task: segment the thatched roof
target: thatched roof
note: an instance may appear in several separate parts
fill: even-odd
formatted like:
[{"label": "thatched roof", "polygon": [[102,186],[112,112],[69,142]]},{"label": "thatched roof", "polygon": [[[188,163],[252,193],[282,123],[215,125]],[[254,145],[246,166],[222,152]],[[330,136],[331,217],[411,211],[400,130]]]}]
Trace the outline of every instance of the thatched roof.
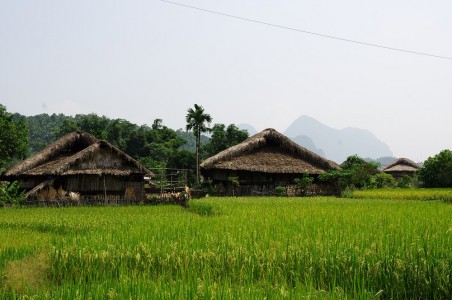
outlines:
[{"label": "thatched roof", "polygon": [[275,130],[270,128],[263,131],[250,137],[241,143],[225,150],[205,160],[201,165],[202,170],[209,170],[216,169],[249,171],[271,173],[301,174],[306,172],[310,174],[319,174],[329,170],[341,168],[337,164],[320,156],[297,144],[285,136]]},{"label": "thatched roof", "polygon": [[414,162],[413,161],[406,158],[400,158],[395,161],[384,168],[383,167],[383,172],[391,173],[392,172],[415,172],[418,168],[419,170],[419,165]]},{"label": "thatched roof", "polygon": [[[98,140],[93,136],[84,132],[74,132],[64,136],[48,146],[40,152],[33,156],[27,159],[5,172],[5,176],[51,176],[81,174],[105,174],[123,176],[134,174],[153,174],[150,171],[137,161],[109,143],[102,140]],[[81,168],[77,166],[87,160],[88,161],[96,155],[100,153],[101,149],[106,149],[127,162],[127,166],[119,166],[115,165],[99,168],[95,166],[86,168]]]}]

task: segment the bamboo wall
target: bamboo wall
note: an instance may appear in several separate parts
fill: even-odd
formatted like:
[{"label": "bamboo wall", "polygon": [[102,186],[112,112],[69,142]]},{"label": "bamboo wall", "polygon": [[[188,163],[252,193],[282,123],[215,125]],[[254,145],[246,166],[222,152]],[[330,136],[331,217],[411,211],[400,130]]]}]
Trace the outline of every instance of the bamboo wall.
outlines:
[{"label": "bamboo wall", "polygon": [[107,176],[103,175],[75,175],[73,176],[68,176],[66,180],[66,190],[72,191],[83,192],[102,192],[105,190],[115,192],[125,191],[125,181],[128,178],[120,177],[116,177],[108,175]]},{"label": "bamboo wall", "polygon": [[[289,196],[297,196],[301,195],[301,191],[297,190],[293,180],[296,178],[301,178],[304,174],[275,174],[256,172],[250,172],[222,170],[214,170],[209,174],[218,188],[218,194],[224,196],[229,196],[233,195],[238,196],[266,196],[275,195],[275,191],[276,187],[281,186],[286,188],[286,194]],[[306,196],[325,195],[336,195],[338,192],[336,186],[328,183],[319,182],[317,179],[318,175],[310,175],[314,178],[314,182],[305,193]],[[228,180],[228,176],[234,176],[239,178],[240,185],[234,187]]]}]

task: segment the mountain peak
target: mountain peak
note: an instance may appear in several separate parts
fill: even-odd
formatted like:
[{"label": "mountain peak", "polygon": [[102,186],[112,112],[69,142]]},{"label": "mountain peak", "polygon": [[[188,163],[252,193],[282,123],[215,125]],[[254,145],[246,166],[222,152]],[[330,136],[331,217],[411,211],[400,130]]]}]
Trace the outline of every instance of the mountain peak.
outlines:
[{"label": "mountain peak", "polygon": [[258,133],[257,131],[252,125],[244,123],[242,123],[235,126],[241,130],[246,130],[248,132],[249,136],[256,135],[254,134]]},{"label": "mountain peak", "polygon": [[369,131],[364,129],[349,127],[342,129],[336,129],[328,126],[309,116],[301,115],[290,125],[284,133],[287,136],[294,139],[301,135],[309,137],[317,148],[322,150],[327,158],[339,163],[345,160],[348,156],[356,154],[362,157],[376,158],[386,156],[392,156],[392,153],[387,144],[377,139],[375,135]]}]

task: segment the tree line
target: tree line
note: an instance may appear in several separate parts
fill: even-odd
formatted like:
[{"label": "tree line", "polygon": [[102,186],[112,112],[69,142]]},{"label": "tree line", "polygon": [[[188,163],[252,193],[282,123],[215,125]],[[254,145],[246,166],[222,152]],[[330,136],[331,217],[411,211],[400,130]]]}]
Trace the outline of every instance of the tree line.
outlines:
[{"label": "tree line", "polygon": [[[199,182],[199,162],[245,140],[248,136],[248,131],[238,129],[235,125],[215,124],[209,127],[213,120],[211,116],[205,112],[202,106],[195,104],[193,108],[188,108],[185,118],[186,124],[186,130],[174,130],[165,126],[162,119],[155,119],[151,125],[137,125],[123,119],[112,119],[94,114],[67,116],[60,114],[41,114],[27,117],[8,112],[5,106],[0,104],[0,174],[13,165],[41,150],[46,146],[62,136],[73,131],[85,131],[100,139],[104,139],[139,161],[148,168],[170,168],[195,170],[189,179],[192,185]],[[326,173],[322,176],[325,181],[335,180],[343,189],[350,188],[370,188],[399,185],[409,185],[409,181],[396,183],[386,174],[378,172],[378,164],[371,162],[367,162],[354,154],[341,164],[341,170]],[[424,187],[452,187],[452,151],[447,149],[434,156],[427,159],[422,167],[416,174],[416,180]]]},{"label": "tree line", "polygon": [[[48,145],[66,134],[76,131],[85,131],[100,139],[106,140],[132,157],[150,169],[163,168],[185,169],[194,170],[193,175],[190,179],[193,185],[199,179],[199,165],[200,161],[244,140],[248,137],[247,131],[239,129],[234,125],[215,124],[210,128],[213,118],[205,112],[202,106],[195,104],[193,108],[187,109],[186,122],[186,130],[174,130],[165,126],[162,119],[155,119],[151,125],[137,125],[123,119],[113,119],[95,114],[68,116],[61,114],[41,114],[33,116],[23,116],[19,114],[7,112],[6,107],[0,104],[0,174],[16,163],[38,152]],[[211,136],[206,136],[207,132]]]}]

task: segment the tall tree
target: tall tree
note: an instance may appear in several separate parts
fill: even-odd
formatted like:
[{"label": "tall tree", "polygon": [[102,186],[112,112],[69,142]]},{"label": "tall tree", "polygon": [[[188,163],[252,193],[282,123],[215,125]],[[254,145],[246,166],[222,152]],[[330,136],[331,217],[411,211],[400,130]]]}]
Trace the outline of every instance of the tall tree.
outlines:
[{"label": "tall tree", "polygon": [[45,147],[56,140],[57,136],[56,134],[63,128],[63,123],[73,117],[66,116],[62,114],[54,114],[50,115],[46,114],[38,114],[40,115],[28,116],[26,118],[29,129],[29,139],[30,141],[29,146],[33,154],[40,151]]},{"label": "tall tree", "polygon": [[438,154],[432,157],[429,157],[424,163],[422,168],[418,170],[418,175],[424,187],[433,188],[452,188],[452,151],[448,149],[445,149]]},{"label": "tall tree", "polygon": [[342,169],[343,174],[349,175],[348,180],[348,187],[352,186],[356,188],[364,188],[370,185],[372,176],[376,175],[378,172],[379,163],[375,162],[367,162],[363,159],[357,155],[350,156],[340,165]]},{"label": "tall tree", "polygon": [[196,178],[199,183],[199,165],[200,149],[200,145],[201,133],[210,132],[211,130],[207,125],[212,122],[212,117],[208,114],[204,112],[204,108],[200,105],[194,104],[194,109],[189,107],[186,117],[186,131],[192,131],[196,139]]},{"label": "tall tree", "polygon": [[21,117],[16,120],[14,120],[13,114],[7,112],[6,107],[0,104],[0,174],[13,164],[15,160],[20,160],[25,158],[27,154],[29,141],[27,124],[25,118]]},{"label": "tall tree", "polygon": [[248,132],[245,130],[241,130],[233,124],[231,124],[226,128],[224,124],[214,124],[211,131],[212,133],[210,141],[205,148],[207,157],[212,156],[228,148],[238,144],[248,138]]}]

